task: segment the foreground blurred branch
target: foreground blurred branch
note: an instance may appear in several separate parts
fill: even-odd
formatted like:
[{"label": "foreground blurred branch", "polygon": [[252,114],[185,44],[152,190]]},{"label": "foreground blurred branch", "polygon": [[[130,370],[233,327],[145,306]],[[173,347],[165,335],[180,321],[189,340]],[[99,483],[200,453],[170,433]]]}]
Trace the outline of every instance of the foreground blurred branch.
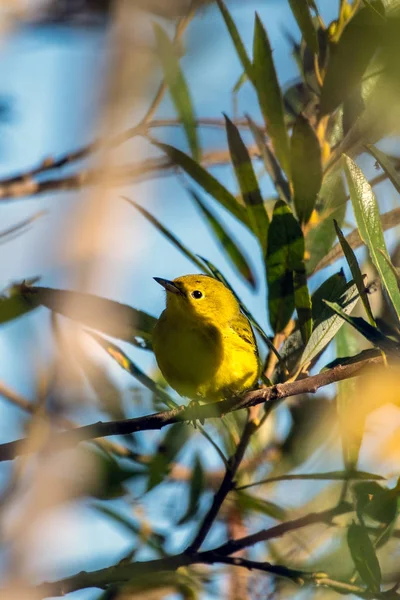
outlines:
[{"label": "foreground blurred branch", "polygon": [[[240,398],[233,398],[197,407],[188,407],[182,406],[175,409],[136,418],[109,422],[100,422],[53,435],[49,440],[55,450],[73,446],[83,441],[107,436],[122,435],[149,430],[156,430],[177,422],[199,420],[220,417],[230,412],[268,402],[273,404],[272,408],[283,399],[292,396],[310,393],[314,393],[320,388],[336,382],[358,376],[369,367],[383,363],[381,356],[346,365],[339,365],[316,375],[293,381],[251,391]],[[11,460],[27,452],[27,448],[24,438],[0,445],[0,461]],[[34,451],[31,445],[28,450]]]}]

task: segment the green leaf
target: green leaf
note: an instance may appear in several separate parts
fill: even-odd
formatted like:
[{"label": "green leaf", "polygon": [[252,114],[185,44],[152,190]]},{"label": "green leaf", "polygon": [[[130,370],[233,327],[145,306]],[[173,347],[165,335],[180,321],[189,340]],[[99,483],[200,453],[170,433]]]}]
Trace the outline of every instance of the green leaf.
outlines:
[{"label": "green leaf", "polygon": [[[279,199],[275,205],[269,233],[266,260],[268,291],[268,303],[270,323],[275,333],[281,332],[288,323],[294,311],[296,298],[299,303],[298,315],[303,324],[312,317],[309,310],[307,319],[303,311],[307,309],[307,303],[304,296],[304,277],[300,274],[305,273],[304,260],[304,240],[301,228],[298,222],[294,217],[288,205]],[[297,273],[296,283],[297,299],[295,294],[294,273]]]},{"label": "green leaf", "polygon": [[236,26],[227,8],[222,0],[217,0],[218,6],[223,17],[227,28],[230,35],[238,56],[246,75],[251,79],[252,69],[252,64],[249,58],[243,43],[241,39]]},{"label": "green leaf", "polygon": [[124,196],[121,196],[122,198],[135,208],[148,220],[156,227],[160,233],[164,236],[189,260],[194,264],[202,271],[204,271],[204,266],[200,260],[170,231],[163,225],[150,213],[144,208],[138,204],[134,201]]},{"label": "green leaf", "polygon": [[311,298],[309,292],[307,282],[307,277],[304,262],[301,270],[299,269],[293,272],[294,296],[296,312],[298,317],[298,321],[303,343],[306,344],[311,336],[313,326]]},{"label": "green leaf", "polygon": [[352,317],[335,302],[330,302],[325,300],[325,303],[340,317],[351,325],[372,344],[386,352],[393,353],[399,353],[400,345],[381,333],[376,327],[372,326],[366,321],[359,317]]},{"label": "green leaf", "polygon": [[36,307],[30,303],[26,299],[22,294],[15,293],[8,297],[0,297],[0,324],[8,323],[8,322],[18,318],[31,311],[35,309]]},{"label": "green leaf", "polygon": [[[200,198],[196,191],[189,187],[189,192],[205,218],[205,219],[219,242],[221,248],[240,275],[255,289],[257,284],[254,273],[243,253],[238,245],[226,230],[224,226],[219,220]],[[205,270],[203,264],[196,256],[196,260],[201,264],[201,270]]]},{"label": "green leaf", "polygon": [[380,591],[381,579],[381,571],[374,547],[369,537],[366,529],[363,525],[359,525],[353,522],[348,528],[347,541],[354,564],[360,576],[364,582],[372,591],[376,593]]},{"label": "green leaf", "polygon": [[250,513],[256,512],[273,518],[277,520],[282,521],[286,519],[286,511],[276,504],[272,502],[253,496],[242,491],[237,491],[236,493],[239,505],[244,513]]},{"label": "green leaf", "polygon": [[213,197],[229,212],[244,224],[249,226],[249,222],[246,208],[238,202],[234,196],[213,176],[197,162],[183,152],[167,144],[157,143],[153,143],[164,152],[165,152],[171,161],[175,164],[180,167],[197,183],[209,194]]},{"label": "green leaf", "polygon": [[169,90],[176,110],[182,122],[193,158],[198,161],[200,157],[199,145],[197,135],[197,126],[190,94],[187,83],[181,69],[174,45],[171,41],[166,33],[158,23],[153,23],[153,27],[155,35],[157,47],[157,51],[163,68],[164,78]]},{"label": "green leaf", "polygon": [[381,480],[385,478],[380,475],[370,473],[362,471],[330,471],[332,472],[320,473],[298,474],[290,474],[279,476],[270,477],[253,483],[235,488],[238,490],[246,489],[251,487],[284,481],[313,480],[335,481],[352,480]]},{"label": "green leaf", "polygon": [[229,149],[236,176],[241,192],[242,197],[248,211],[249,222],[253,231],[257,237],[264,254],[266,249],[269,221],[267,213],[265,209],[258,183],[248,151],[243,141],[237,128],[225,114],[226,129]]},{"label": "green leaf", "polygon": [[358,514],[362,516],[365,515],[378,522],[387,524],[393,521],[397,514],[397,493],[396,489],[386,489],[374,481],[369,483],[358,483],[353,486],[353,490],[356,500],[356,509]]},{"label": "green leaf", "polygon": [[300,223],[307,223],[314,209],[318,193],[321,187],[322,179],[322,173],[321,152],[318,139],[313,129],[307,120],[300,114],[296,120],[293,129],[290,150],[291,167],[294,201],[297,215],[299,219]]},{"label": "green leaf", "polygon": [[168,474],[170,470],[170,464],[176,457],[190,437],[190,428],[181,423],[175,423],[168,429],[166,434],[160,442],[157,450],[149,464],[149,475],[147,491],[149,491],[162,482]]},{"label": "green leaf", "polygon": [[354,86],[358,84],[377,48],[384,23],[383,18],[369,7],[365,7],[358,11],[346,26],[336,46],[332,48],[322,89],[320,107],[321,115],[331,114],[344,100]]},{"label": "green leaf", "polygon": [[289,0],[289,2],[291,9],[299,27],[303,37],[307,45],[313,54],[318,54],[318,40],[317,35],[307,0]]},{"label": "green leaf", "polygon": [[371,325],[375,326],[375,321],[371,309],[362,274],[355,255],[351,247],[348,243],[339,226],[336,220],[334,220],[334,224],[337,235],[351,272],[353,279],[357,286],[358,291]]},{"label": "green leaf", "polygon": [[279,197],[283,200],[289,202],[291,198],[291,195],[289,185],[283,174],[281,169],[273,153],[268,146],[263,132],[247,114],[246,116],[249,126],[264,162],[265,169],[271,178]]},{"label": "green leaf", "polygon": [[392,160],[383,152],[379,150],[373,145],[368,145],[367,149],[380,165],[386,174],[398,193],[400,193],[400,176],[394,165]]},{"label": "green leaf", "polygon": [[[343,325],[343,321],[328,305],[324,308],[320,307],[322,300],[328,298],[333,299],[339,303],[345,313],[350,313],[355,306],[359,298],[356,285],[352,283],[347,284],[343,275],[337,274],[326,280],[313,296],[313,313],[313,315],[315,310],[319,317],[315,319],[313,332],[303,352],[300,362],[302,368],[308,364],[323,351]],[[318,306],[316,310],[314,304]]]},{"label": "green leaf", "polygon": [[92,332],[87,332],[123,369],[129,373],[143,385],[148,389],[162,402],[171,409],[176,408],[178,405],[163,388],[146,375],[140,368],[135,365],[123,351],[111,342]]},{"label": "green leaf", "polygon": [[199,507],[199,501],[204,488],[204,470],[200,456],[196,454],[193,467],[192,476],[190,481],[189,500],[188,506],[186,511],[177,524],[181,525],[189,521],[198,514]]},{"label": "green leaf", "polygon": [[42,305],[55,312],[77,321],[90,328],[96,329],[108,335],[125,341],[144,349],[151,349],[152,332],[157,319],[143,311],[135,309],[129,306],[94,295],[71,291],[35,286],[24,286],[23,295],[33,308]]},{"label": "green leaf", "polygon": [[354,212],[360,235],[364,242],[367,246],[373,263],[376,267],[399,319],[400,319],[400,292],[396,278],[387,261],[384,255],[390,260],[385,243],[377,200],[369,183],[362,172],[352,159],[345,155],[345,171]]},{"label": "green leaf", "polygon": [[290,164],[289,141],[286,127],[284,119],[284,109],[282,95],[272,57],[272,51],[266,31],[258,15],[256,14],[254,34],[253,63],[253,81],[257,94],[262,114],[277,157],[286,174],[290,179]]}]

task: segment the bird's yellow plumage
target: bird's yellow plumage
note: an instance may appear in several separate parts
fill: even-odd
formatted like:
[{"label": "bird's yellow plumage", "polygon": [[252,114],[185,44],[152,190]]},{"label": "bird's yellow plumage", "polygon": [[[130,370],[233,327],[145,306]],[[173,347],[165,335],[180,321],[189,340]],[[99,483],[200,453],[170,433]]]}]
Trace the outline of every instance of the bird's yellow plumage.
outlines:
[{"label": "bird's yellow plumage", "polygon": [[169,385],[181,395],[196,400],[212,401],[219,400],[241,393],[255,384],[259,374],[259,361],[256,342],[249,320],[241,313],[239,304],[231,291],[218,281],[206,275],[186,275],[171,281],[155,278],[167,291],[166,308],[159,318],[153,333],[153,347],[159,367]]}]

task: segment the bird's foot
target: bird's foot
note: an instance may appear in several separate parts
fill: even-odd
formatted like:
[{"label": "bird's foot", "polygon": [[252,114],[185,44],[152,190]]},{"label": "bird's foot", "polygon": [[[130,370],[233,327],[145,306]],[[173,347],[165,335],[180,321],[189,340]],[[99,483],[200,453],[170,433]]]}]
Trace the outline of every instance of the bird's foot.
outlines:
[{"label": "bird's foot", "polygon": [[[197,410],[200,406],[200,404],[198,400],[193,400],[189,403],[188,408],[198,411]],[[193,419],[188,421],[191,423],[196,430],[197,428],[197,421],[199,421],[201,425],[204,425],[204,419]]]}]

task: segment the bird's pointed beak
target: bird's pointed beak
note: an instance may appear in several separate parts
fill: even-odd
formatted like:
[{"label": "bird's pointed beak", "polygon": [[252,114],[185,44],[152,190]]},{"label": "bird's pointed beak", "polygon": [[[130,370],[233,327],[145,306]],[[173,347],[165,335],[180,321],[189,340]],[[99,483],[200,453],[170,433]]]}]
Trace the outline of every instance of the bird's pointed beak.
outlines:
[{"label": "bird's pointed beak", "polygon": [[164,287],[167,292],[170,292],[176,294],[182,294],[181,290],[172,281],[165,279],[157,277],[152,278],[159,284],[163,287]]}]

